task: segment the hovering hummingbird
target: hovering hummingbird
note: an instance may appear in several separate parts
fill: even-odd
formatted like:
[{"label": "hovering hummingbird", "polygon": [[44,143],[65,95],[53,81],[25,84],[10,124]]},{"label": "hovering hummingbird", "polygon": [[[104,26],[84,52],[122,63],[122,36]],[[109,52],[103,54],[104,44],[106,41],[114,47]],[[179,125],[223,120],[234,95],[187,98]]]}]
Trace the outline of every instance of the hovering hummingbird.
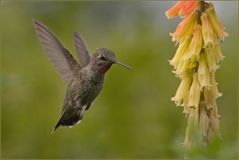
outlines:
[{"label": "hovering hummingbird", "polygon": [[118,64],[130,70],[132,68],[116,60],[114,52],[109,49],[103,48],[97,48],[91,58],[87,46],[80,34],[76,32],[73,35],[76,49],[80,64],[77,63],[77,62],[69,52],[51,31],[43,24],[37,20],[32,20],[39,40],[42,46],[47,54],[49,59],[59,73],[62,78],[66,81],[68,85],[60,118],[59,120],[53,129],[52,133],[60,126],[66,126],[71,127],[77,124],[82,120],[84,112],[89,109],[93,100],[97,97],[103,86],[104,78],[105,73],[109,70],[112,64]]}]

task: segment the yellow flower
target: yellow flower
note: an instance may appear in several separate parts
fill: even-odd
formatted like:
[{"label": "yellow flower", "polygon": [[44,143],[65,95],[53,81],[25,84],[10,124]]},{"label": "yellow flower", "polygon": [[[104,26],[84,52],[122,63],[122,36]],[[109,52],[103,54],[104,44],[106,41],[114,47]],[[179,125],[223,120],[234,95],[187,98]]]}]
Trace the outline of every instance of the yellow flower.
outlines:
[{"label": "yellow flower", "polygon": [[210,76],[208,67],[207,62],[207,58],[205,53],[203,52],[201,52],[199,61],[198,74],[198,78],[200,85],[201,90],[204,88],[202,87],[209,86],[207,87],[211,86],[210,83]]},{"label": "yellow flower", "polygon": [[216,98],[220,97],[221,95],[222,97],[222,93],[220,93],[217,86],[218,84],[216,81],[215,76],[215,72],[212,72],[210,75],[211,80],[211,84],[212,96]]},{"label": "yellow flower", "polygon": [[190,86],[189,97],[188,106],[196,108],[198,108],[199,103],[201,95],[200,89],[200,85],[198,80],[198,76],[197,73],[194,73],[193,77],[193,81],[191,87]]},{"label": "yellow flower", "polygon": [[216,108],[216,104],[215,97],[213,95],[211,87],[205,87],[203,91],[203,94],[206,106],[207,109],[212,109]]},{"label": "yellow flower", "polygon": [[228,33],[225,32],[223,27],[219,20],[219,19],[215,11],[214,7],[212,3],[209,3],[209,7],[206,11],[206,12],[208,16],[214,32],[215,32],[217,36],[220,40],[224,40],[225,37],[228,36]]},{"label": "yellow flower", "polygon": [[224,59],[224,55],[223,57],[219,44],[217,43],[214,47],[208,48],[205,49],[205,52],[207,57],[207,61],[209,69],[209,72],[215,72],[219,67],[219,62],[223,60]]},{"label": "yellow flower", "polygon": [[179,62],[183,59],[181,59],[184,55],[186,51],[189,46],[191,39],[191,37],[186,38],[188,39],[184,39],[186,40],[180,43],[178,48],[173,58],[169,62],[173,67],[174,65],[174,69],[177,69]]},{"label": "yellow flower", "polygon": [[217,113],[217,109],[216,98],[220,97],[223,94],[219,93],[216,80],[215,79],[215,74],[213,71],[211,74],[210,72],[210,76],[211,86],[209,87],[205,87],[204,90],[204,94],[203,92],[205,102],[207,107],[207,109],[213,109],[215,114],[219,114]]},{"label": "yellow flower", "polygon": [[201,17],[202,27],[202,32],[204,43],[204,47],[212,47],[214,46],[216,42],[214,42],[214,37],[213,37],[214,35],[212,27],[208,17],[206,13],[202,13]]},{"label": "yellow flower", "polygon": [[181,78],[182,77],[186,74],[190,73],[194,73],[197,69],[198,65],[198,62],[195,56],[190,58],[188,58],[189,52],[189,47],[188,47],[185,52],[184,54],[185,55],[181,57],[179,61],[178,65],[175,71],[174,72],[176,75],[177,76]]},{"label": "yellow flower", "polygon": [[173,96],[171,100],[174,101],[177,106],[183,105],[182,104],[183,100],[187,99],[188,94],[189,90],[192,80],[190,76],[188,75],[184,75],[184,77],[183,77],[179,87],[178,88],[176,93],[174,97]]},{"label": "yellow flower", "polygon": [[225,55],[224,57],[221,51],[221,49],[219,44],[218,42],[215,46],[213,51],[215,54],[216,63],[218,63],[224,59],[225,57]]},{"label": "yellow flower", "polygon": [[185,56],[188,51],[188,48],[185,52],[185,55],[180,58],[178,65],[175,71],[172,72],[176,74],[175,75],[181,78],[181,76],[182,78],[187,68],[188,61],[186,57],[187,56]]},{"label": "yellow flower", "polygon": [[202,47],[202,34],[201,29],[202,31],[201,25],[197,24],[194,29],[193,37],[191,43],[190,42],[189,58],[195,57],[197,61],[198,59],[199,61],[199,55],[201,51]]}]

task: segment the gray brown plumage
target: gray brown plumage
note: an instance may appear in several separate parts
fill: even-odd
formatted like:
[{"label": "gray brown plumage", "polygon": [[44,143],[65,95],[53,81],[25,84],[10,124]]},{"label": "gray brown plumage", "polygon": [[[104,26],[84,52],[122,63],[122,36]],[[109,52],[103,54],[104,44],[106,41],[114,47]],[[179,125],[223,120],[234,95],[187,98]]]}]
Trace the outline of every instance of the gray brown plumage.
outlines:
[{"label": "gray brown plumage", "polygon": [[83,117],[84,112],[89,109],[92,102],[97,96],[103,87],[104,75],[110,68],[112,64],[118,64],[130,69],[130,67],[120,62],[116,61],[115,54],[111,50],[104,48],[100,48],[96,49],[95,53],[91,57],[87,48],[86,44],[82,38],[79,33],[74,33],[74,38],[75,46],[80,63],[79,64],[57,38],[47,27],[37,20],[34,20],[33,22],[38,38],[49,58],[52,63],[62,78],[66,81],[68,85],[60,118],[53,130],[53,132],[60,126],[73,126],[81,121]]}]

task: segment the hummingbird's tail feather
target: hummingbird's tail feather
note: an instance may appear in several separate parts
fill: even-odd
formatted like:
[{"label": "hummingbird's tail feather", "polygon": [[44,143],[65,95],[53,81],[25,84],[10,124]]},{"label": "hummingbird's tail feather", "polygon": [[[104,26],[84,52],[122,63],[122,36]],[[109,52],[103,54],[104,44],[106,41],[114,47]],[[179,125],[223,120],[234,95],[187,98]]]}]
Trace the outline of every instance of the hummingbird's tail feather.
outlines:
[{"label": "hummingbird's tail feather", "polygon": [[80,123],[83,117],[83,114],[85,110],[85,107],[80,108],[76,108],[70,107],[66,109],[62,114],[59,120],[55,126],[52,131],[53,134],[57,128],[61,126],[73,127],[75,125]]},{"label": "hummingbird's tail feather", "polygon": [[62,119],[60,119],[52,130],[52,134],[54,134],[57,128],[61,126],[60,120]]}]

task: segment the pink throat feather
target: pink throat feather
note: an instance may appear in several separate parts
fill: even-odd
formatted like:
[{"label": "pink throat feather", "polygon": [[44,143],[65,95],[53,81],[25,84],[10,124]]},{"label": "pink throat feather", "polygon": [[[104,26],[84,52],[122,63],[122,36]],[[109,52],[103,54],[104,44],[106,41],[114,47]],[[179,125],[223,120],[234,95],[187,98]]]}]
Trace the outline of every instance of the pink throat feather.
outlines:
[{"label": "pink throat feather", "polygon": [[102,66],[99,71],[103,76],[109,69],[111,65],[104,65],[106,66]]}]

